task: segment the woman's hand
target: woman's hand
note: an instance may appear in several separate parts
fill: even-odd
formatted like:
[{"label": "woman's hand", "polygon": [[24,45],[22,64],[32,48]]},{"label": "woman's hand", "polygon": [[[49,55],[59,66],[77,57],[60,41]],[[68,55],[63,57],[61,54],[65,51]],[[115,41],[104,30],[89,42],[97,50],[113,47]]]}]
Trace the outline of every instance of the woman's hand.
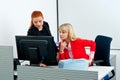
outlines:
[{"label": "woman's hand", "polygon": [[64,48],[67,46],[67,42],[63,41],[65,42],[61,41],[61,43],[59,51],[62,52],[63,52]]},{"label": "woman's hand", "polygon": [[93,61],[93,59],[91,58],[89,58],[89,66],[91,66]]},{"label": "woman's hand", "polygon": [[59,61],[59,53],[57,51],[56,60]]},{"label": "woman's hand", "polygon": [[39,66],[41,67],[45,67],[48,66],[42,63],[40,63]]},{"label": "woman's hand", "polygon": [[95,52],[93,51],[91,51],[89,57],[89,65],[92,65],[93,59],[94,61],[94,56]]}]

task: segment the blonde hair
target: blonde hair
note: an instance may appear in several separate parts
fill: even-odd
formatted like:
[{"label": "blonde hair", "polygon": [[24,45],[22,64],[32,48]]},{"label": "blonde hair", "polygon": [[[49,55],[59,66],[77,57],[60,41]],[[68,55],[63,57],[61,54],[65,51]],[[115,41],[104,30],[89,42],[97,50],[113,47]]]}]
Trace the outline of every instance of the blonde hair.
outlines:
[{"label": "blonde hair", "polygon": [[33,18],[40,17],[42,17],[44,20],[44,17],[41,11],[33,11],[31,15],[31,19],[30,28],[34,25],[33,24],[32,20],[33,22]]},{"label": "blonde hair", "polygon": [[61,30],[67,32],[68,32],[68,39],[73,41],[74,40],[76,39],[76,36],[73,29],[72,25],[69,23],[65,23],[59,26],[59,30]]}]

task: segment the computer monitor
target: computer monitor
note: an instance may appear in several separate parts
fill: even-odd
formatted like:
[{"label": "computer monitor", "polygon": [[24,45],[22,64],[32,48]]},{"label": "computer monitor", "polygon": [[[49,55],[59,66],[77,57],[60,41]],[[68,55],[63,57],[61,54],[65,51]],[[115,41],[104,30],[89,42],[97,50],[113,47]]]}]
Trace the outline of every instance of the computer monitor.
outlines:
[{"label": "computer monitor", "polygon": [[30,60],[30,64],[38,64],[42,61],[45,61],[43,62],[47,65],[57,65],[56,54],[57,52],[57,48],[55,44],[54,39],[52,36],[15,36],[16,40],[17,52],[19,61],[20,60]]}]

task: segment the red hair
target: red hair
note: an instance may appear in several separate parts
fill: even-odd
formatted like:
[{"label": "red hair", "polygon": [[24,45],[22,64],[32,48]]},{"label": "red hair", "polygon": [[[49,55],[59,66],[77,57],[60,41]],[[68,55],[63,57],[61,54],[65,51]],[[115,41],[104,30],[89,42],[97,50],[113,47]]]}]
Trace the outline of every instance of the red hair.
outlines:
[{"label": "red hair", "polygon": [[43,15],[41,11],[33,11],[31,15],[31,20],[30,29],[33,25],[33,20],[32,22],[33,18],[39,17],[42,17],[44,19]]}]

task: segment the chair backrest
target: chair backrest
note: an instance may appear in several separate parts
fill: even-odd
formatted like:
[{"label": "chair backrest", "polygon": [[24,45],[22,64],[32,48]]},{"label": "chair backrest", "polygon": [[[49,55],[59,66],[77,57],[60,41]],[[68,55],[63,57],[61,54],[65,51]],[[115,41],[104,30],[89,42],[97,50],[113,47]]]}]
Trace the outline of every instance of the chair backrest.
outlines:
[{"label": "chair backrest", "polygon": [[110,66],[110,62],[109,57],[110,59],[110,47],[112,39],[111,37],[100,35],[99,35],[95,38],[96,46],[96,50],[94,58],[94,60],[103,60],[103,63],[101,63],[101,66]]},{"label": "chair backrest", "polygon": [[[111,47],[111,41],[112,41],[112,38],[107,36],[99,35],[95,38],[95,42],[96,42],[96,52],[95,52],[94,61],[98,62],[97,61],[99,62],[98,60],[102,60],[102,62],[99,63],[100,66],[111,66],[111,64],[110,64],[110,47]],[[115,76],[115,71],[113,70],[111,71],[112,75],[107,80],[109,80]],[[106,79],[105,80],[106,80]]]}]

